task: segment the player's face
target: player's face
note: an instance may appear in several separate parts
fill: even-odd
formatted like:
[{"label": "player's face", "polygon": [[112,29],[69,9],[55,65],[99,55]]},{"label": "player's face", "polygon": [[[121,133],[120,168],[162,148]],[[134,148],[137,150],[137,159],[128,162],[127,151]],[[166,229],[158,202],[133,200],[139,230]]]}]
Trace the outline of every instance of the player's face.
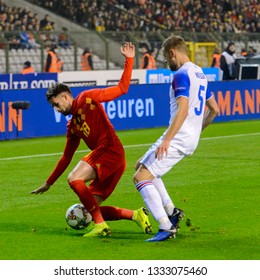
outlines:
[{"label": "player's face", "polygon": [[72,105],[66,93],[60,93],[58,96],[54,97],[51,98],[50,102],[54,109],[58,112],[66,116],[70,114],[71,114],[71,107]]},{"label": "player's face", "polygon": [[171,50],[167,51],[163,51],[163,54],[166,61],[169,66],[169,68],[172,70],[170,71],[175,71],[179,68],[173,51]]}]

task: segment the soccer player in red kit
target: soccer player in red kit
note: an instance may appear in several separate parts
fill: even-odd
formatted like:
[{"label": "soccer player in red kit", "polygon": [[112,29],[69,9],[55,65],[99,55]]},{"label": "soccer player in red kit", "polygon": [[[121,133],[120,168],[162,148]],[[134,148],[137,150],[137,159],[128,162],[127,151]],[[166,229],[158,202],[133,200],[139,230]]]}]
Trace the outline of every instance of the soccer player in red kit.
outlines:
[{"label": "soccer player in red kit", "polygon": [[[53,171],[44,184],[32,192],[32,194],[37,194],[46,192],[62,174],[66,169],[70,163],[75,152],[79,145],[81,138],[92,151],[83,157],[68,176],[68,182],[70,186],[77,195],[84,206],[91,215],[95,225],[92,230],[84,235],[84,237],[106,236],[111,234],[111,230],[105,221],[114,220],[126,219],[135,221],[143,230],[146,234],[151,232],[151,225],[148,218],[148,214],[145,208],[141,208],[135,211],[111,206],[100,206],[101,203],[109,197],[114,190],[125,169],[126,165],[125,155],[123,147],[113,127],[106,114],[101,102],[105,102],[110,101],[128,92],[134,63],[135,47],[131,42],[126,42],[120,49],[123,56],[125,56],[125,62],[123,74],[117,86],[87,90],[82,92],[74,99],[68,86],[61,83],[56,83],[51,86],[47,93],[47,100],[56,110],[66,116],[70,114],[73,116],[67,125],[67,140],[63,154]],[[86,186],[87,181],[91,183]]]}]

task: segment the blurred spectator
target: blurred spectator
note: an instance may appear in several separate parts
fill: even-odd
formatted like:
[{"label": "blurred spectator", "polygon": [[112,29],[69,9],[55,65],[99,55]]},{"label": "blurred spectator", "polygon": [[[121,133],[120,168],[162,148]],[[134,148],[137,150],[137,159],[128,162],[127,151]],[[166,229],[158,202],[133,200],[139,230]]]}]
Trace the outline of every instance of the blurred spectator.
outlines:
[{"label": "blurred spectator", "polygon": [[19,34],[20,44],[22,48],[30,49],[31,47],[29,42],[30,38],[30,37],[27,31],[26,32],[26,27],[27,26],[23,25],[21,27],[21,32]]},{"label": "blurred spectator", "polygon": [[29,48],[34,49],[36,49],[40,47],[40,46],[36,41],[33,30],[33,26],[30,24],[29,23],[28,28],[27,34],[29,35],[29,39],[28,44],[29,42]]},{"label": "blurred spectator", "polygon": [[1,11],[0,14],[0,23],[1,25],[5,25],[6,21],[7,23],[8,21],[7,13],[5,11]]},{"label": "blurred spectator", "polygon": [[252,46],[249,46],[248,50],[247,57],[251,57],[255,55],[257,51],[256,52],[256,48],[255,50]]},{"label": "blurred spectator", "polygon": [[45,28],[46,31],[50,31],[54,30],[53,24],[54,23],[49,21],[46,25]]},{"label": "blurred spectator", "polygon": [[94,70],[93,65],[92,55],[90,50],[89,48],[85,48],[81,56],[81,70],[84,71]]},{"label": "blurred spectator", "polygon": [[9,33],[8,31],[6,34],[5,32],[5,37],[7,40],[8,41],[10,50],[12,49],[16,49],[16,50],[20,48],[20,41],[18,36],[11,32]]},{"label": "blurred spectator", "polygon": [[242,48],[241,51],[241,56],[246,57],[248,54],[246,49],[244,48]]},{"label": "blurred spectator", "polygon": [[68,30],[65,26],[64,28],[63,26],[62,31],[58,36],[58,45],[63,48],[65,48],[65,49],[70,47],[71,45],[71,41],[69,37]]},{"label": "blurred spectator", "polygon": [[222,80],[233,80],[237,78],[237,72],[235,64],[236,57],[235,52],[236,48],[234,42],[230,42],[227,47],[222,54],[220,60],[220,67],[223,72],[223,75]]},{"label": "blurred spectator", "polygon": [[34,35],[33,31],[33,27],[30,23],[28,26],[28,31],[26,30],[26,26],[24,25],[21,26],[21,32],[19,33],[19,37],[20,45],[22,48],[31,49],[35,49],[40,46],[36,41]]},{"label": "blurred spectator", "polygon": [[53,31],[55,30],[55,25],[56,23],[52,21],[50,24],[52,32]]},{"label": "blurred spectator", "polygon": [[0,0],[0,13],[4,11],[5,11],[6,7],[6,4],[2,1],[4,0]]},{"label": "blurred spectator", "polygon": [[212,67],[220,68],[220,62],[221,52],[220,48],[216,47],[218,48],[215,48],[212,58],[211,68]]},{"label": "blurred spectator", "polygon": [[55,46],[50,46],[52,47],[49,47],[47,56],[44,69],[44,72],[55,73],[59,72],[58,71],[57,56],[55,52]]},{"label": "blurred spectator", "polygon": [[31,66],[31,62],[30,61],[26,61],[24,64],[24,66],[21,72],[19,73],[24,74],[26,74],[35,73],[35,69]]},{"label": "blurred spectator", "polygon": [[44,18],[40,21],[40,26],[41,30],[46,30],[46,25],[47,27],[50,23],[50,17],[47,13]]},{"label": "blurred spectator", "polygon": [[52,33],[53,32],[47,31],[43,32],[41,32],[40,35],[41,40],[43,41],[45,46],[57,45],[58,43],[58,39],[57,35]]},{"label": "blurred spectator", "polygon": [[55,50],[55,51],[57,58],[57,67],[58,73],[62,72],[63,70],[64,61],[62,59],[60,55],[60,53],[58,49]]},{"label": "blurred spectator", "polygon": [[105,23],[104,19],[100,19],[99,21],[98,18],[95,22],[95,28],[97,32],[102,32],[106,31]]},{"label": "blurred spectator", "polygon": [[82,2],[81,1],[77,12],[75,18],[76,18],[76,22],[77,22],[81,25],[86,27],[88,26],[87,21],[87,15],[88,17],[87,10],[87,3]]},{"label": "blurred spectator", "polygon": [[154,57],[152,53],[152,50],[150,50],[148,44],[144,43],[142,45],[142,51],[143,55],[141,60],[140,69],[156,69],[156,62]]}]

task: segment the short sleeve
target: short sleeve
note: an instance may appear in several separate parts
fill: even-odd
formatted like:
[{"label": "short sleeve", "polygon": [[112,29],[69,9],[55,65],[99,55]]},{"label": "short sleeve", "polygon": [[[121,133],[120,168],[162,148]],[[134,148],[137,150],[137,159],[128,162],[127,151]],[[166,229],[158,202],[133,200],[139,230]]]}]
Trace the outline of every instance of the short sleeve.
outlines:
[{"label": "short sleeve", "polygon": [[189,98],[189,95],[190,81],[189,77],[186,71],[183,71],[179,73],[176,73],[173,80],[172,87],[175,93],[175,97],[177,98],[181,96],[183,96]]},{"label": "short sleeve", "polygon": [[212,94],[209,88],[209,86],[207,86],[206,96],[206,100],[209,100],[212,96]]}]

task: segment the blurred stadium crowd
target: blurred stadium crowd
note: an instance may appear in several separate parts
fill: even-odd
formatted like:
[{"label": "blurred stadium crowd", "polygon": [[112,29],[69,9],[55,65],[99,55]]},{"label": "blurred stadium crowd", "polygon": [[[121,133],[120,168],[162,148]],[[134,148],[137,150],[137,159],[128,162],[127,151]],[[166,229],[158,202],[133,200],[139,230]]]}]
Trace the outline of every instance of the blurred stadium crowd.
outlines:
[{"label": "blurred stadium crowd", "polygon": [[[93,30],[102,31],[128,31],[135,30],[146,31],[155,31],[161,29],[175,31],[204,32],[232,32],[236,33],[247,32],[260,32],[260,3],[256,0],[237,1],[191,0],[178,1],[178,0],[163,1],[153,0],[146,0],[144,5],[138,4],[138,0],[110,0],[106,1],[94,0],[32,0],[33,3],[50,10],[86,27]],[[49,18],[39,19],[38,14],[33,13],[26,8],[14,7],[9,7],[0,0],[0,30],[6,31],[13,30],[20,30],[24,24],[28,31],[33,27],[36,30],[55,30],[55,21]]]},{"label": "blurred stadium crowd", "polygon": [[[16,51],[25,50],[35,50],[36,55],[34,61],[31,57],[31,51],[26,58],[23,52],[19,53],[21,58],[31,59],[39,72],[42,67],[41,56],[39,51],[40,47],[39,43],[43,43],[45,47],[55,45],[61,50],[67,50],[67,52],[61,52],[61,57],[65,59],[64,70],[72,70],[76,67],[73,58],[74,54],[72,38],[67,26],[57,27],[53,13],[86,28],[91,31],[104,32],[114,31],[107,35],[115,40],[121,37],[119,33],[140,31],[139,43],[146,42],[154,50],[158,49],[158,41],[155,35],[157,31],[176,32],[176,33],[187,32],[191,34],[209,34],[213,32],[220,34],[226,34],[225,41],[232,40],[229,36],[239,34],[260,34],[260,0],[247,0],[243,1],[235,0],[228,1],[224,0],[186,0],[182,1],[176,0],[92,0],[28,0],[33,4],[46,9],[46,14],[39,14],[26,7],[11,6],[7,1],[0,0],[0,28],[1,36],[8,42],[10,50],[14,51],[9,60],[11,71],[18,71],[16,64]],[[96,69],[105,69],[105,60],[95,56]],[[5,53],[3,51],[5,42],[0,40],[0,58],[2,62],[6,63]],[[253,45],[258,53],[260,44],[258,37],[251,40],[255,40]],[[87,46],[79,46],[77,57],[78,62],[83,49]],[[244,41],[238,47],[239,51],[246,46]],[[0,73],[7,71],[3,65]],[[46,49],[44,54],[46,58]]]},{"label": "blurred stadium crowd", "polygon": [[[106,1],[94,0],[62,0],[36,0],[32,2],[56,12],[63,16],[73,20],[78,23],[88,28],[100,31],[127,31],[131,30],[150,31],[154,31],[160,29],[175,31],[204,32],[232,32],[236,33],[245,32],[260,32],[260,2],[257,0],[233,1],[217,0],[219,1],[209,0],[186,0],[182,1],[176,0],[165,1],[151,0],[142,1],[134,0],[110,0]],[[137,4],[140,2],[145,2],[145,4]]]}]

